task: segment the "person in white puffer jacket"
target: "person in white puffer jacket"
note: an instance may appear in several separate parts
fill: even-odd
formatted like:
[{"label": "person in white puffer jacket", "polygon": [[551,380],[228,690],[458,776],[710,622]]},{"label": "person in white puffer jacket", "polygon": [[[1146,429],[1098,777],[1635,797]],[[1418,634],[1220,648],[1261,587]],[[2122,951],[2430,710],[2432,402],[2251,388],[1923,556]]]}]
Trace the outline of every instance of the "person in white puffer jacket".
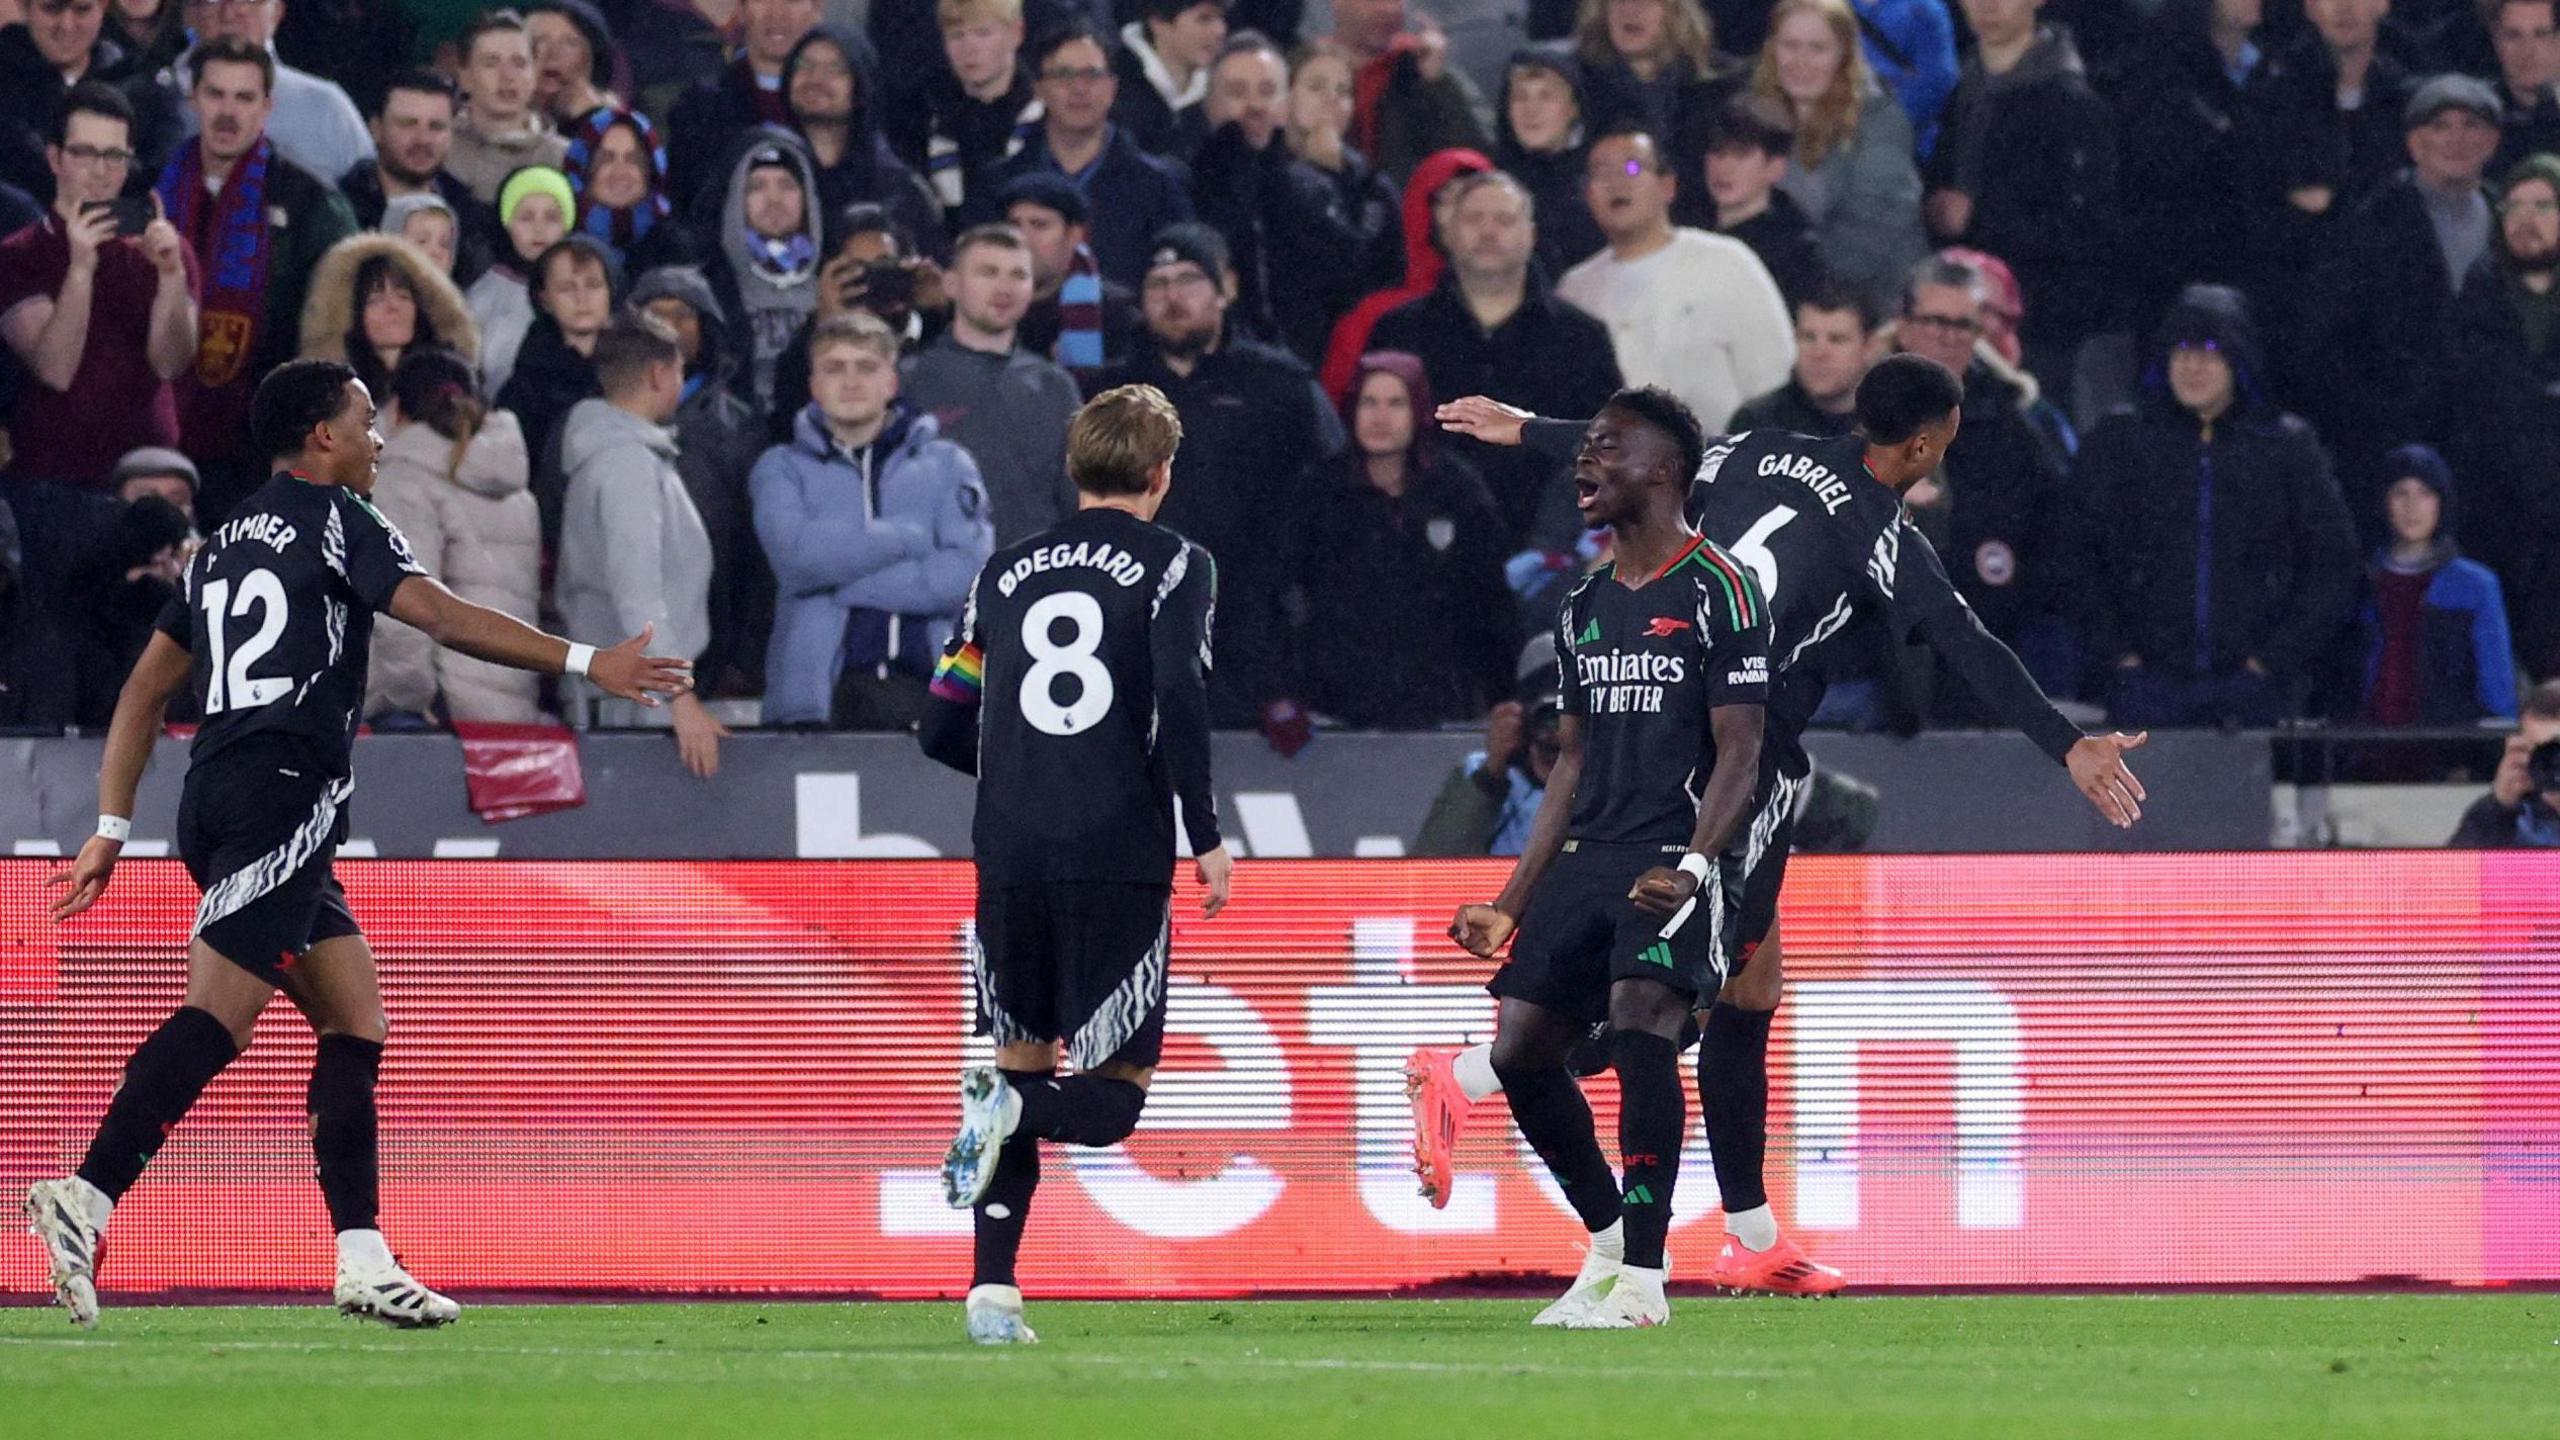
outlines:
[{"label": "person in white puffer jacket", "polygon": [[[521,428],[511,412],[487,409],[470,366],[451,350],[430,348],[402,356],[380,410],[385,443],[372,500],[408,540],[420,564],[461,596],[530,622],[536,618],[540,581],[540,532],[537,505],[529,489],[529,459]],[[377,622],[366,696],[367,717],[441,712],[452,720],[527,723],[539,720],[537,677],[439,648],[422,633],[386,617]]]}]

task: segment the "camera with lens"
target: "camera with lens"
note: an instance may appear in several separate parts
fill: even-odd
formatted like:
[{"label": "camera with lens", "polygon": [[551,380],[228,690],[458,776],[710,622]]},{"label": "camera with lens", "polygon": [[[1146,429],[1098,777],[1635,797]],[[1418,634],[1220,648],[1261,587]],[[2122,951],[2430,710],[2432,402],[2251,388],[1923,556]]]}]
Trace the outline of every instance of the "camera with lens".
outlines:
[{"label": "camera with lens", "polygon": [[2527,757],[2527,772],[2530,789],[2542,795],[2560,791],[2560,738],[2540,743]]}]

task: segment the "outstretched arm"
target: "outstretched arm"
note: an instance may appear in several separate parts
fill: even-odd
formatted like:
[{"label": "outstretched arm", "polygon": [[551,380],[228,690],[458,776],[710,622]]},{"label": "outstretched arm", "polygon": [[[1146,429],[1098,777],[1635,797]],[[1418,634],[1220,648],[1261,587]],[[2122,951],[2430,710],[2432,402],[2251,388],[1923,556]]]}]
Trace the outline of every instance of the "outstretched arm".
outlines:
[{"label": "outstretched arm", "polygon": [[[193,661],[188,647],[163,630],[155,632],[121,690],[102,757],[99,785],[99,815],[130,821],[139,785],[164,722],[167,705],[189,677]],[[52,905],[52,918],[58,922],[83,912],[103,894],[121,852],[123,839],[100,834],[86,841],[73,865],[52,877],[51,884],[68,887]]]},{"label": "outstretched arm", "polygon": [[582,646],[540,630],[498,610],[467,601],[430,576],[412,574],[399,582],[386,613],[426,634],[434,643],[491,663],[542,674],[567,674],[573,649],[587,662],[584,677],[608,694],[655,707],[658,696],[688,693],[692,685],[690,660],[643,654],[653,634],[652,626],[608,649]]}]

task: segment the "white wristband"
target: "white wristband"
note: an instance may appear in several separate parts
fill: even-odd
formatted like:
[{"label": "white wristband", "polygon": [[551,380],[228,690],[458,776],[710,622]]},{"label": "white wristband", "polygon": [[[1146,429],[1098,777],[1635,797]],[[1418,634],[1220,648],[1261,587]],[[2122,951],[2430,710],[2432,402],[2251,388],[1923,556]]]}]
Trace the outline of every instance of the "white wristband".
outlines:
[{"label": "white wristband", "polygon": [[1702,886],[1708,879],[1712,866],[1708,857],[1694,850],[1684,854],[1675,867],[1678,872],[1687,874]]},{"label": "white wristband", "polygon": [[570,642],[562,670],[565,675],[583,678],[587,676],[592,661],[597,652],[595,646]]},{"label": "white wristband", "polygon": [[98,818],[95,834],[120,844],[129,839],[132,831],[132,823],[128,817],[102,813]]}]

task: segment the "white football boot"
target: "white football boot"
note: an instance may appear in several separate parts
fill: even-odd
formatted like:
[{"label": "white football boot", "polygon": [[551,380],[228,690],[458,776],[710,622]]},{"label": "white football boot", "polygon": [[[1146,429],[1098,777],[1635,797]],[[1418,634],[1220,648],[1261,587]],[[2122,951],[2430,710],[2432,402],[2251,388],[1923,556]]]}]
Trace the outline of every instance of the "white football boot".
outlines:
[{"label": "white football boot", "polygon": [[379,1246],[378,1238],[370,1246],[352,1247],[342,1242],[334,1286],[335,1305],[342,1315],[373,1320],[400,1329],[433,1328],[453,1322],[461,1311],[458,1303],[425,1287]]},{"label": "white football boot", "polygon": [[94,1328],[99,1317],[94,1274],[104,1225],[112,1204],[103,1193],[77,1176],[36,1182],[29,1187],[22,1206],[29,1230],[45,1248],[55,1300],[81,1329]]},{"label": "white football boot", "polygon": [[1668,1324],[1672,1313],[1664,1288],[1668,1273],[1667,1264],[1663,1270],[1652,1270],[1624,1265],[1618,1273],[1616,1284],[1592,1306],[1565,1322],[1568,1329],[1611,1329],[1646,1328]]},{"label": "white football boot", "polygon": [[948,1149],[940,1172],[947,1203],[954,1209],[969,1210],[983,1197],[995,1174],[1001,1149],[1018,1125],[1023,1102],[999,1069],[990,1065],[966,1070],[961,1081],[962,1118],[960,1131]]},{"label": "white football boot", "polygon": [[1623,1232],[1615,1222],[1608,1230],[1594,1234],[1577,1276],[1566,1292],[1536,1315],[1531,1324],[1546,1327],[1570,1327],[1611,1292],[1622,1270]]},{"label": "white football boot", "polygon": [[1025,1322],[1023,1298],[1018,1286],[986,1284],[972,1287],[965,1301],[966,1328],[971,1341],[981,1345],[1026,1345],[1039,1343],[1037,1335]]}]

